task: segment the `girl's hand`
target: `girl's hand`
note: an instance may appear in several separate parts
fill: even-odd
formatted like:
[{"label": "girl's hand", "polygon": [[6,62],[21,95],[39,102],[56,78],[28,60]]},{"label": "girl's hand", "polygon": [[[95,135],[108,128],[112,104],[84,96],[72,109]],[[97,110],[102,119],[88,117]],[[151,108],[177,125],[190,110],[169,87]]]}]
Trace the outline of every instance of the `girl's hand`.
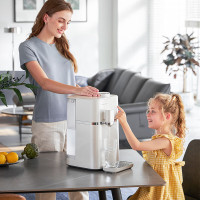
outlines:
[{"label": "girl's hand", "polygon": [[81,95],[84,96],[94,97],[98,97],[100,96],[99,91],[97,88],[89,86],[85,86],[87,87],[76,87],[75,94]]},{"label": "girl's hand", "polygon": [[115,117],[115,119],[118,119],[120,124],[122,124],[126,122],[127,122],[126,114],[122,108],[118,106],[118,112]]}]

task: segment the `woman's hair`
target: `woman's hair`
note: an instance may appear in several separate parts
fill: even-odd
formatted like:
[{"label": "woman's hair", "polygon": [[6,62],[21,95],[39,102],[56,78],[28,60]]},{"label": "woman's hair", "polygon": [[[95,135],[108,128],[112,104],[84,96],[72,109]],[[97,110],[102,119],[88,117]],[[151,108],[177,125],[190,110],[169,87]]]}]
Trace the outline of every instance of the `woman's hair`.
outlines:
[{"label": "woman's hair", "polygon": [[[32,28],[32,32],[29,36],[28,39],[30,39],[30,38],[38,35],[44,27],[45,23],[43,19],[44,15],[47,14],[51,17],[54,13],[65,10],[69,11],[73,14],[73,10],[70,4],[63,0],[49,0],[45,2],[45,3],[38,14]],[[77,72],[78,70],[77,63],[75,58],[69,50],[69,45],[66,37],[64,33],[61,37],[62,38],[55,38],[55,43],[56,47],[61,54],[62,55],[68,59],[70,59],[72,62],[74,66],[74,71]]]},{"label": "woman's hair", "polygon": [[171,123],[172,127],[171,128],[175,127],[176,131],[176,136],[177,136],[184,139],[185,137],[186,128],[185,115],[184,106],[181,98],[180,95],[176,94],[170,94],[172,95],[167,94],[163,94],[159,93],[160,94],[155,95],[155,97],[150,99],[148,102],[148,106],[149,105],[153,102],[151,101],[158,103],[163,113],[171,113],[172,117],[172,119]]}]

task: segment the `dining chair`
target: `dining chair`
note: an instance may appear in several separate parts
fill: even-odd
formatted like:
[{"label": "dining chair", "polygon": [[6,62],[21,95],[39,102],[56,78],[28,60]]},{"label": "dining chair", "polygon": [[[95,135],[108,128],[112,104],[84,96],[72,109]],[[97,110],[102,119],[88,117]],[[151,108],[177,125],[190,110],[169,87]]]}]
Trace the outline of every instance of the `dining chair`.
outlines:
[{"label": "dining chair", "polygon": [[186,200],[199,200],[200,198],[200,139],[195,139],[190,142],[186,150],[183,160],[185,161],[185,165],[182,169],[183,173],[183,188]]}]

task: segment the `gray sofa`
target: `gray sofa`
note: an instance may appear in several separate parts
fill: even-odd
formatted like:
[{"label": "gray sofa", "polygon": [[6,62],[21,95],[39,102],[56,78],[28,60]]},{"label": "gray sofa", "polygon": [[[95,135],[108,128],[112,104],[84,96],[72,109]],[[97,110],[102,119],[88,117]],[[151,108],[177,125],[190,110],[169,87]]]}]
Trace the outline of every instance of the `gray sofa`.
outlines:
[{"label": "gray sofa", "polygon": [[[95,87],[102,91],[111,92],[109,93],[118,95],[119,105],[123,108],[127,115],[127,119],[130,126],[137,138],[141,140],[151,138],[154,132],[153,130],[148,128],[148,123],[146,117],[147,101],[157,93],[161,92],[162,93],[170,93],[170,84],[165,84],[146,77],[141,76],[140,73],[134,72],[125,69],[118,68],[114,69],[110,69],[101,71],[92,77],[85,80],[87,84]],[[130,148],[130,147],[122,130],[121,125],[119,128],[120,148]]]}]

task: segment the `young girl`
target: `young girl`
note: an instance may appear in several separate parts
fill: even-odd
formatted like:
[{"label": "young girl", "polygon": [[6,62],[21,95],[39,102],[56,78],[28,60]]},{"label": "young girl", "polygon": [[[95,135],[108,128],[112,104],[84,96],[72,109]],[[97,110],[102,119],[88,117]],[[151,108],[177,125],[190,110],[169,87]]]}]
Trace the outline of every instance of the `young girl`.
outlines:
[{"label": "young girl", "polygon": [[[36,102],[34,109],[32,125],[32,142],[36,144],[41,152],[54,151],[66,151],[67,112],[67,94],[74,94],[95,97],[99,96],[98,89],[89,86],[85,87],[79,87],[75,82],[74,72],[77,72],[77,66],[76,59],[69,50],[69,45],[65,33],[71,20],[73,11],[71,5],[64,0],[47,0],[37,15],[32,31],[27,40],[20,44],[19,51],[21,68],[30,72],[30,82],[38,87],[35,91]],[[70,192],[69,195],[70,200],[76,199],[83,200],[88,200],[89,198],[88,192]],[[56,200],[56,193],[36,193],[36,200]]]},{"label": "young girl", "polygon": [[183,166],[185,162],[175,162],[182,154],[183,150],[183,140],[185,137],[185,132],[186,128],[185,121],[185,116],[183,103],[180,96],[176,94],[169,95],[167,94],[157,94],[155,97],[150,99],[148,103],[147,117],[148,123],[149,128],[155,129],[155,133],[152,137],[151,141],[140,142],[135,136],[131,130],[127,121],[125,112],[119,106],[119,111],[115,118],[119,120],[128,141],[130,145],[134,150],[138,150],[143,151],[143,157],[152,167],[166,182],[166,186],[152,187],[143,187],[138,189],[136,193],[128,198],[128,200],[181,200],[185,199],[182,187],[182,171],[181,166]]}]

